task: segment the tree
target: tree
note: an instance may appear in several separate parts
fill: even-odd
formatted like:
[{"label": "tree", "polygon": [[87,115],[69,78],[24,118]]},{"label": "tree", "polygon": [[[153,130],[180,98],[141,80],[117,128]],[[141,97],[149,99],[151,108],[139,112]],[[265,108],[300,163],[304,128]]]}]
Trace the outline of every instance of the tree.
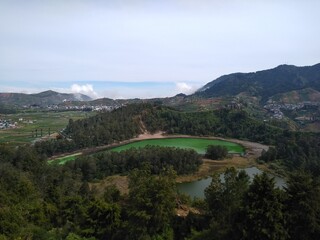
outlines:
[{"label": "tree", "polygon": [[270,147],[268,150],[268,151],[263,150],[261,155],[260,158],[262,160],[266,162],[274,161],[276,159],[277,155],[277,151],[274,147]]},{"label": "tree", "polygon": [[116,231],[120,225],[120,208],[118,204],[110,204],[100,199],[96,199],[91,201],[88,208],[88,217],[86,223],[83,227],[88,229],[84,230],[85,235],[93,236],[99,239],[110,239]]},{"label": "tree", "polygon": [[214,235],[216,239],[232,239],[234,231],[235,226],[237,223],[237,219],[236,219],[241,208],[244,194],[247,192],[249,184],[249,176],[243,171],[237,172],[237,170],[233,167],[226,170],[223,176],[223,181],[220,176],[217,174],[213,176],[212,181],[208,188],[205,189],[205,200],[207,204],[209,213],[212,219],[211,222],[211,226],[209,231],[204,232],[203,239],[206,234],[212,237]]},{"label": "tree", "polygon": [[222,159],[226,157],[228,153],[228,149],[224,146],[216,145],[209,145],[207,148],[205,156],[211,159],[216,160],[218,159]]},{"label": "tree", "polygon": [[168,237],[170,234],[170,223],[174,213],[176,188],[175,187],[175,173],[171,168],[164,170],[157,176],[151,175],[150,166],[146,166],[141,170],[133,170],[129,176],[129,199],[130,205],[128,210],[130,239],[143,239],[147,237],[152,237],[159,236]]},{"label": "tree", "polygon": [[309,174],[300,171],[293,174],[291,174],[287,184],[286,191],[288,197],[285,203],[286,207],[286,213],[288,224],[289,234],[291,239],[320,239],[320,186],[319,182],[315,180]]},{"label": "tree", "polygon": [[281,194],[280,190],[275,188],[274,179],[269,177],[265,172],[263,174],[255,176],[253,182],[250,186],[248,191],[244,199],[244,207],[243,218],[244,222],[243,231],[243,238],[253,240],[282,239],[287,239],[287,232],[285,228],[285,218],[283,212],[283,206]]}]

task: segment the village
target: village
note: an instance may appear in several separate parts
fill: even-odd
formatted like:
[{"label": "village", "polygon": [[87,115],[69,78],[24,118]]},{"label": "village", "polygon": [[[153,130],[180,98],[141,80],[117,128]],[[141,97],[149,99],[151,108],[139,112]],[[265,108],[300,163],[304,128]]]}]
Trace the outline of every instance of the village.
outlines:
[{"label": "village", "polygon": [[110,111],[112,110],[120,107],[120,104],[119,106],[109,105],[89,105],[85,104],[81,105],[66,105],[58,104],[54,104],[52,105],[43,106],[35,105],[27,105],[23,106],[23,109],[31,109],[35,110],[37,109],[53,111]]},{"label": "village", "polygon": [[6,129],[13,128],[17,127],[17,122],[12,122],[11,120],[1,119],[0,120],[0,129]]},{"label": "village", "polygon": [[277,119],[280,120],[284,118],[284,114],[281,110],[299,110],[306,109],[304,110],[311,109],[315,109],[315,110],[319,109],[320,103],[306,102],[294,104],[284,104],[272,102],[264,106],[264,110],[265,109],[271,113],[271,118]]}]

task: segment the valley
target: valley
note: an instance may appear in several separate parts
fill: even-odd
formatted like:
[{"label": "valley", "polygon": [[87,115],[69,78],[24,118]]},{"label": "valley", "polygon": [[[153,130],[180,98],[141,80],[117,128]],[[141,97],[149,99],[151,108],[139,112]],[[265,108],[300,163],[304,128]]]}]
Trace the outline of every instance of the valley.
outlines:
[{"label": "valley", "polygon": [[[260,209],[279,220],[262,220],[271,226],[275,224],[284,229],[285,234],[295,236],[294,226],[301,224],[300,219],[311,224],[318,224],[308,217],[319,214],[320,189],[318,179],[320,173],[319,122],[319,104],[317,98],[318,84],[310,78],[317,65],[304,69],[288,66],[281,66],[273,69],[255,73],[225,75],[191,95],[179,94],[173,97],[152,99],[131,99],[123,100],[101,99],[90,101],[61,101],[61,96],[68,96],[51,91],[30,96],[23,100],[24,95],[19,95],[19,102],[12,107],[1,105],[1,122],[4,127],[0,132],[0,206],[6,206],[0,209],[0,235],[14,239],[21,236],[27,239],[68,239],[73,235],[82,239],[130,239],[135,234],[134,239],[143,239],[138,236],[169,236],[166,229],[170,229],[173,239],[208,239],[219,231],[224,230],[217,238],[222,240],[238,231],[234,226],[250,231],[247,222],[252,220],[250,216],[259,221],[263,218],[259,214]],[[279,80],[289,78],[304,89],[300,90],[270,82],[270,76]],[[318,235],[320,231],[303,229],[311,237]],[[297,201],[309,207],[310,212],[303,211]],[[299,82],[306,70],[308,74],[303,83]],[[43,104],[33,105],[34,97],[38,103],[44,97]],[[302,200],[299,196],[301,191],[308,192]],[[136,224],[137,218],[142,223],[139,229]],[[276,85],[280,92],[273,89],[272,84]],[[215,152],[216,156],[209,154],[209,149]],[[152,230],[159,223],[159,230]],[[291,221],[286,223],[282,215]],[[269,213],[274,206],[277,211]],[[228,88],[229,84],[233,84],[235,88]],[[246,217],[238,219],[241,214]],[[241,86],[245,83],[247,88]]]},{"label": "valley", "polygon": [[320,21],[320,1],[256,1],[250,0],[210,1],[206,0],[192,1],[69,0],[43,1],[0,0],[0,240],[320,240],[320,33],[318,25]]}]

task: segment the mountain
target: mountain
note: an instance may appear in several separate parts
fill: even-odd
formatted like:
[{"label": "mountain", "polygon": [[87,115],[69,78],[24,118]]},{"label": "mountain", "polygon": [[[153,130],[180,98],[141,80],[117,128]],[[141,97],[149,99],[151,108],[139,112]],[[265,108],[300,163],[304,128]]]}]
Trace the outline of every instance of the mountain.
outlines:
[{"label": "mountain", "polygon": [[45,106],[54,104],[58,104],[67,101],[88,101],[92,100],[91,98],[85,95],[79,93],[75,94],[60,93],[53,91],[49,90],[39,93],[35,94],[13,93],[0,93],[0,102],[4,105],[15,106],[19,107],[26,106]]},{"label": "mountain", "polygon": [[317,65],[303,67],[299,67],[291,65],[281,65],[272,69],[249,73],[235,73],[222,76],[215,80],[207,84],[197,91],[193,96],[206,98],[219,97],[228,97],[242,95],[257,97],[260,101],[260,103],[265,103],[273,96],[289,92],[296,91],[298,92],[304,89],[309,89],[316,91],[320,91],[320,64],[315,64]]}]

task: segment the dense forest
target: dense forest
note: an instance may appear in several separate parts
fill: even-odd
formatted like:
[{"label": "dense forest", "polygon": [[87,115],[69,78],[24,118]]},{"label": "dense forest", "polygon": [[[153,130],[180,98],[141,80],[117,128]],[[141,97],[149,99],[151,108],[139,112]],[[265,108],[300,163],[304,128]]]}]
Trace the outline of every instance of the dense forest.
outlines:
[{"label": "dense forest", "polygon": [[318,239],[320,235],[320,225],[319,221],[320,207],[319,203],[320,197],[320,184],[318,180],[313,179],[311,175],[300,171],[292,173],[287,182],[287,187],[283,189],[276,188],[274,180],[265,173],[261,175],[256,175],[251,183],[247,174],[243,171],[237,172],[234,168],[230,168],[225,171],[223,181],[219,175],[214,176],[210,185],[205,191],[205,201],[204,205],[210,224],[205,230],[193,233],[191,239],[195,240],[218,239],[282,239]]},{"label": "dense forest", "polygon": [[[246,112],[223,110],[200,113],[185,113],[161,106],[143,105],[132,105],[82,120],[70,121],[61,139],[29,145],[16,147],[0,144],[0,239],[114,239],[151,239],[155,240],[188,239],[320,239],[320,187],[319,176],[320,138],[318,134],[296,133],[275,128],[250,118]],[[170,133],[181,133],[193,135],[204,135],[227,136],[269,143],[274,145],[261,156],[260,161],[282,165],[289,171],[286,188],[280,189],[275,187],[274,180],[266,174],[258,175],[251,182],[245,172],[230,168],[225,171],[224,175],[214,174],[211,185],[205,190],[205,199],[192,200],[176,191],[176,174],[192,173],[202,164],[198,154],[193,151],[166,147],[162,148],[150,147],[117,152],[107,151],[81,157],[65,165],[47,164],[48,156],[58,153],[91,146],[96,146],[115,142],[133,137],[146,130],[152,132],[160,130]],[[114,174],[122,174],[128,177],[130,193],[122,195],[116,187],[111,185],[104,188],[101,194],[97,194],[90,183]],[[199,210],[180,217],[175,211],[183,205],[189,205]]]},{"label": "dense forest", "polygon": [[266,162],[277,162],[283,165],[290,171],[297,169],[303,169],[303,170],[311,173],[315,176],[320,176],[320,134],[310,133],[293,132],[285,131],[277,140],[274,147],[269,148],[267,152],[264,151],[260,159]]},{"label": "dense forest", "polygon": [[132,148],[125,151],[118,152],[108,151],[81,157],[73,161],[68,162],[65,167],[82,172],[83,180],[88,181],[95,179],[102,179],[107,176],[118,174],[125,174],[136,168],[140,169],[144,165],[148,163],[152,174],[158,174],[163,170],[172,167],[177,174],[187,174],[195,172],[202,162],[200,155],[195,152],[194,150],[182,149],[170,147],[146,146],[147,147],[136,149]]},{"label": "dense forest", "polygon": [[102,195],[96,195],[88,183],[89,179],[81,166],[82,158],[70,165],[62,166],[47,165],[42,157],[29,147],[11,148],[1,145],[0,179],[0,239],[80,239],[219,239],[317,239],[320,235],[319,217],[320,213],[320,190],[319,179],[304,171],[294,171],[288,179],[286,188],[280,189],[276,188],[273,179],[266,174],[258,175],[250,182],[246,173],[242,171],[238,172],[233,168],[226,170],[223,180],[218,174],[214,176],[211,185],[205,190],[205,200],[198,200],[194,203],[201,213],[191,213],[186,217],[180,217],[175,214],[175,210],[181,202],[185,203],[190,201],[176,193],[175,180],[176,173],[171,166],[159,170],[158,174],[153,174],[154,168],[150,162],[146,162],[128,174],[129,182],[129,195],[121,195],[113,185],[105,188]]},{"label": "dense forest", "polygon": [[112,186],[105,189],[103,196],[98,197],[91,191],[85,176],[82,172],[69,166],[55,166],[46,164],[45,160],[30,147],[20,147],[16,149],[1,145],[0,180],[0,239],[59,239],[141,239],[141,236],[159,236],[173,233],[170,223],[174,214],[176,192],[175,187],[175,172],[169,167],[159,171],[157,175],[152,174],[150,165],[146,164],[139,169],[129,172],[129,195],[124,197],[120,196],[119,190]]}]

